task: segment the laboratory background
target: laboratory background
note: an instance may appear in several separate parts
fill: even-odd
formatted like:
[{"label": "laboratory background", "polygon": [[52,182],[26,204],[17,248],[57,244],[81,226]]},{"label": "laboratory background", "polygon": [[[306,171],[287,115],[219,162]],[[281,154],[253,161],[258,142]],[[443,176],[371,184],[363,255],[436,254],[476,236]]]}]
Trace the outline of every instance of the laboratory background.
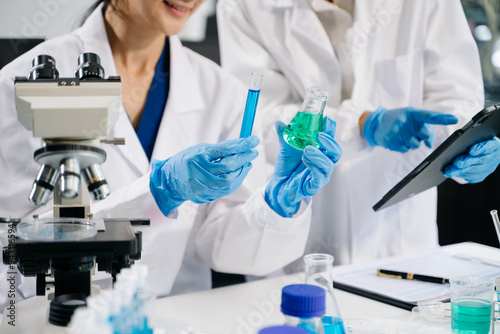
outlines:
[{"label": "laboratory background", "polygon": [[[0,17],[0,68],[19,55],[47,38],[58,36],[70,32],[80,25],[84,14],[94,1],[84,0],[76,2],[67,0],[18,0],[3,2]],[[500,184],[500,171],[498,170],[481,183],[461,185],[451,180],[447,180],[438,187],[438,212],[439,240],[441,245],[451,244],[463,241],[473,241],[500,248],[494,228],[490,223],[489,211],[500,206],[498,191],[498,184]],[[461,0],[469,23],[470,28],[478,45],[481,58],[485,90],[485,106],[500,102],[500,0]],[[220,64],[217,28],[215,12],[216,0],[207,0],[202,6],[188,21],[180,35],[184,45]],[[477,228],[469,229],[471,221]]]},{"label": "laboratory background", "polygon": [[[65,34],[80,26],[85,15],[95,0],[3,0],[0,4],[0,69],[18,56],[47,39]],[[483,182],[475,184],[459,184],[449,178],[438,187],[438,212],[437,221],[439,233],[439,242],[442,246],[469,241],[500,248],[500,243],[491,220],[490,211],[495,209],[500,210],[500,169],[498,169]],[[461,0],[468,20],[469,26],[476,42],[480,53],[485,92],[485,106],[500,104],[500,0]],[[206,0],[197,12],[190,18],[180,34],[183,45],[220,64],[220,57],[215,10],[217,0]],[[241,275],[225,274],[212,271],[213,287],[221,287],[244,282],[246,278]]]}]

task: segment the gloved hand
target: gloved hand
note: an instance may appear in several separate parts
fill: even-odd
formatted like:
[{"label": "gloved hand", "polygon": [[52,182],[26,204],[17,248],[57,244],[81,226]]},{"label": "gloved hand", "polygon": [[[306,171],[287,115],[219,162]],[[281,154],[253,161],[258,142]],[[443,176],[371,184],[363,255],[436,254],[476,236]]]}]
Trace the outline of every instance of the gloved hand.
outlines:
[{"label": "gloved hand", "polygon": [[282,135],[286,125],[279,121],[275,123],[276,130],[278,134],[280,147],[280,151],[276,161],[273,175],[265,190],[265,199],[268,205],[277,213],[283,217],[290,217],[297,213],[302,199],[315,195],[321,188],[327,184],[336,162],[340,159],[342,152],[341,148],[334,139],[336,123],[333,119],[325,116],[323,132],[318,133],[318,139],[321,149],[311,146],[307,146],[303,151],[295,148],[286,143]]},{"label": "gloved hand", "polygon": [[422,140],[429,148],[433,146],[434,131],[429,124],[435,124],[446,125],[458,123],[458,120],[454,115],[414,108],[410,107],[399,109],[388,110],[380,106],[376,111],[369,114],[366,119],[364,124],[362,133],[371,146],[382,146],[388,149],[404,153],[411,149],[415,149],[419,147]]},{"label": "gloved hand", "polygon": [[152,164],[152,171],[150,175],[150,190],[160,210],[166,216],[185,201],[189,200],[195,203],[204,203],[212,201],[232,193],[240,186],[252,166],[251,161],[258,156],[258,152],[254,149],[259,143],[259,139],[255,135],[245,138],[231,140],[215,144],[200,144],[186,149],[164,161],[154,160]]},{"label": "gloved hand", "polygon": [[488,176],[496,170],[500,162],[500,140],[498,137],[494,137],[493,139],[481,142],[474,145],[470,148],[468,154],[464,154],[454,159],[453,163],[447,166],[444,171],[444,176],[449,177],[460,177],[471,183],[478,183],[483,181]]}]

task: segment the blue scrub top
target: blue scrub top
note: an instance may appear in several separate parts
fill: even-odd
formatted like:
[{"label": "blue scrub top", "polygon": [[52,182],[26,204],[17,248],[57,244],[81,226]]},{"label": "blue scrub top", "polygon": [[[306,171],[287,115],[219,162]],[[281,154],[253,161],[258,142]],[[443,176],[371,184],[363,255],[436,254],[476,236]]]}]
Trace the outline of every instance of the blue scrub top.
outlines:
[{"label": "blue scrub top", "polygon": [[155,71],[147,97],[146,101],[139,123],[136,133],[147,156],[150,162],[160,124],[166,104],[168,98],[169,88],[170,60],[169,43],[168,37],[165,42],[165,46],[156,66]]}]

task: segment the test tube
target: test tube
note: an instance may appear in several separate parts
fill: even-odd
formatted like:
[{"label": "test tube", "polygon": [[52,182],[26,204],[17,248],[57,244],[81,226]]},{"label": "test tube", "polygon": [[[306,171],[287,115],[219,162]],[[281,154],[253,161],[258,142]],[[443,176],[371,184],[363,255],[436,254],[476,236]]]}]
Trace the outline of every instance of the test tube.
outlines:
[{"label": "test tube", "polygon": [[251,82],[247,97],[246,103],[243,120],[240,133],[240,138],[245,138],[250,136],[252,132],[258,100],[260,93],[260,89],[263,78],[263,74],[258,72],[251,72]]},{"label": "test tube", "polygon": [[498,215],[497,210],[491,210],[490,213],[492,217],[494,226],[495,228],[498,240],[500,243],[500,221]]}]

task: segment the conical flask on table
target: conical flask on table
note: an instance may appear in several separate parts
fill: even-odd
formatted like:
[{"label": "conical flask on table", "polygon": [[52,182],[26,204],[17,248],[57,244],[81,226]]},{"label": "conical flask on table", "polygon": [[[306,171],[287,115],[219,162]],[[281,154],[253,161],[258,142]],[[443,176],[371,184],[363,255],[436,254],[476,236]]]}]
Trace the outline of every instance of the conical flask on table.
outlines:
[{"label": "conical flask on table", "polygon": [[305,268],[305,283],[320,286],[326,290],[326,310],[322,320],[325,334],[344,334],[346,333],[343,321],[333,289],[333,281],[332,277],[333,263],[334,259],[332,255],[327,254],[313,253],[304,256]]},{"label": "conical flask on table", "polygon": [[322,88],[315,86],[308,88],[306,96],[300,109],[285,129],[283,133],[283,137],[287,143],[296,148],[302,150],[308,145],[312,145],[319,148],[319,145],[317,141],[317,136],[323,127],[323,112],[330,94]]}]

